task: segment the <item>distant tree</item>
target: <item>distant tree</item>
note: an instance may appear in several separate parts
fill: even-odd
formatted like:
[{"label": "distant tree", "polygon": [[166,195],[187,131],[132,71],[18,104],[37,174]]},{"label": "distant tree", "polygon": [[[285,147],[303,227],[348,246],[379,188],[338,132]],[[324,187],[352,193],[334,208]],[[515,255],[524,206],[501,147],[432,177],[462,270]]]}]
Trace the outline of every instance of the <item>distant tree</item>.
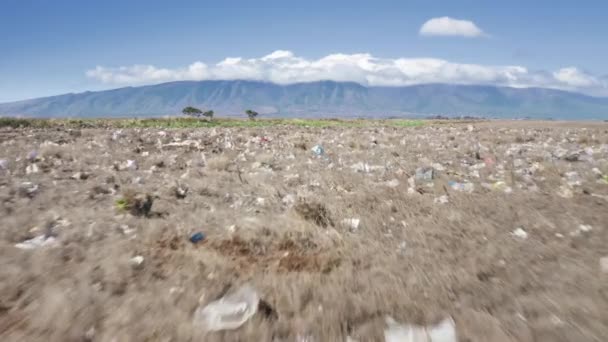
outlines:
[{"label": "distant tree", "polygon": [[214,115],[214,111],[212,110],[208,110],[210,111],[205,111],[202,115],[210,120],[212,120]]},{"label": "distant tree", "polygon": [[194,107],[188,106],[183,109],[182,112],[185,115],[199,118],[203,113],[200,109]]},{"label": "distant tree", "polygon": [[252,110],[246,110],[246,112],[245,112],[250,120],[255,120],[255,119],[258,115],[258,113]]}]

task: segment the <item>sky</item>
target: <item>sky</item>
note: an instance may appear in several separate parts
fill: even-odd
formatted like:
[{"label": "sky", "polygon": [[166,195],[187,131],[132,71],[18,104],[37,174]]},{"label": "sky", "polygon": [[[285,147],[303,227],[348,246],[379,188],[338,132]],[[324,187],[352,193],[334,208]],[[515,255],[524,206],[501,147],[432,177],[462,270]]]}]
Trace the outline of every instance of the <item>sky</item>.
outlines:
[{"label": "sky", "polygon": [[0,102],[91,90],[99,90],[188,79],[252,79],[285,84],[326,79],[356,82],[371,86],[394,86],[427,83],[480,84],[520,87],[545,87],[574,91],[596,96],[608,96],[608,1],[517,0],[503,1],[472,0],[368,1],[317,0],[299,1],[205,1],[109,0],[99,1],[65,0],[0,0]]}]

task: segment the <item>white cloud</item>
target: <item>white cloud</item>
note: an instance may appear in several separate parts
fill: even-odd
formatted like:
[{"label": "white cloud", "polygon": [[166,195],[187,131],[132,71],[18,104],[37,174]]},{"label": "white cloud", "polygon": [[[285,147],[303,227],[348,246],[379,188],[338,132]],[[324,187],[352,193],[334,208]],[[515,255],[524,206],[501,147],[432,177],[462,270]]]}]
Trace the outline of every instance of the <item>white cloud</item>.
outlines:
[{"label": "white cloud", "polygon": [[591,87],[599,85],[600,83],[599,79],[590,75],[579,70],[575,67],[566,67],[568,68],[563,68],[553,73],[554,77],[561,82],[570,86],[577,87]]},{"label": "white cloud", "polygon": [[472,21],[451,18],[446,16],[444,17],[433,18],[424,23],[421,27],[419,33],[423,36],[449,36],[474,37],[485,36],[484,32]]},{"label": "white cloud", "polygon": [[138,85],[183,80],[228,80],[239,79],[265,81],[283,84],[324,80],[351,81],[370,86],[401,86],[430,83],[467,84],[479,84],[518,87],[544,87],[584,92],[595,95],[608,95],[608,86],[606,80],[591,75],[573,67],[564,68],[554,72],[538,71],[531,71],[522,66],[499,66],[457,63],[435,58],[378,58],[366,53],[356,54],[333,54],[317,59],[308,59],[300,57],[289,51],[279,50],[260,58],[227,58],[213,65],[209,65],[198,61],[186,67],[173,69],[161,68],[150,65],[139,65],[111,68],[100,66],[86,72],[87,76],[106,84],[123,85]]}]

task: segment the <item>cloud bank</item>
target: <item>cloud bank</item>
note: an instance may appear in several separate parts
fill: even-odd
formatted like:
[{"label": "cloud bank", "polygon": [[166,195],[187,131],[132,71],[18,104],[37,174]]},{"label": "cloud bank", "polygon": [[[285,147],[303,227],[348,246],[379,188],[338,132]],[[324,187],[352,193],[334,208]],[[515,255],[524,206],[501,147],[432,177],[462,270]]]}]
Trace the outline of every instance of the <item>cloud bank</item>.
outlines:
[{"label": "cloud bank", "polygon": [[356,82],[368,86],[402,86],[431,83],[491,85],[517,87],[542,87],[574,91],[595,95],[608,95],[608,81],[573,67],[562,68],[553,72],[541,71],[531,71],[522,66],[498,66],[456,63],[434,58],[403,58],[391,59],[374,57],[370,54],[333,54],[314,60],[298,57],[289,51],[279,50],[260,58],[227,58],[211,66],[199,61],[186,67],[169,69],[148,65],[139,65],[115,67],[98,66],[85,72],[87,76],[105,84],[118,85],[138,85],[183,80],[232,80],[236,79],[266,81],[281,84],[327,80]]},{"label": "cloud bank", "polygon": [[484,36],[485,34],[474,22],[470,21],[451,18],[446,16],[444,17],[433,18],[424,23],[419,30],[420,35],[425,36],[457,36],[471,38]]}]

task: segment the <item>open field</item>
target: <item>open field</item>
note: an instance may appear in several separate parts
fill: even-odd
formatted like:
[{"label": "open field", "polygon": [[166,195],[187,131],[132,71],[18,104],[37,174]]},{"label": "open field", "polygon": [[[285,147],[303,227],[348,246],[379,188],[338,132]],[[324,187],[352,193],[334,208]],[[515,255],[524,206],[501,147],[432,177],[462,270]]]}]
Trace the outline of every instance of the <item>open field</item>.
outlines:
[{"label": "open field", "polygon": [[[41,121],[0,119],[0,341],[384,341],[387,316],[402,324],[430,325],[452,317],[459,341],[606,341],[608,337],[608,123],[547,122],[464,122],[293,120],[218,120],[211,123],[187,119]],[[244,285],[250,283],[262,300],[259,311],[237,329],[210,333],[192,320],[197,309]],[[194,232],[204,232],[205,241],[194,243],[189,240]]]}]

